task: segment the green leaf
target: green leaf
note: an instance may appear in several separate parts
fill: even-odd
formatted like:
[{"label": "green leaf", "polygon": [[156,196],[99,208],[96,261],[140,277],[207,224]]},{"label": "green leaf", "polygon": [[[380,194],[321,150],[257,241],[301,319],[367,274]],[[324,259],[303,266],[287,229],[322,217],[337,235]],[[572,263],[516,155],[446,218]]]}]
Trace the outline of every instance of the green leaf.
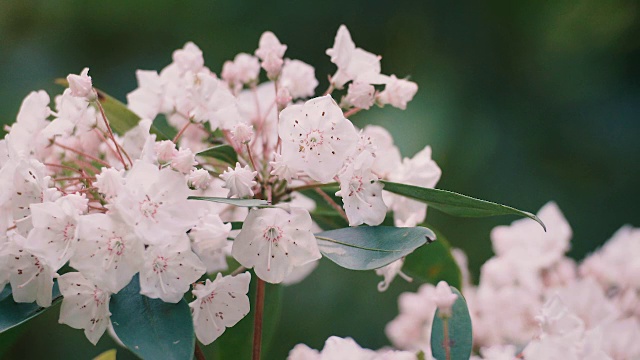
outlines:
[{"label": "green leaf", "polygon": [[[6,297],[0,301],[0,334],[23,323],[40,314],[47,310],[62,300],[62,298],[56,281],[54,281],[52,293],[52,305],[46,308],[41,307],[35,303],[16,303],[11,296],[6,295]],[[2,292],[6,294],[6,289]],[[9,289],[9,294],[11,293]]]},{"label": "green leaf", "polygon": [[243,225],[243,222],[239,221],[233,221],[235,222],[231,222],[232,228],[232,230],[241,230]]},{"label": "green leaf", "polygon": [[184,299],[176,304],[163,302],[162,300],[149,298],[140,294],[139,275],[136,275],[126,287],[116,294],[112,295],[108,310],[112,311],[111,320],[115,331],[118,337],[128,349],[138,356],[144,359],[191,359],[194,353],[195,345],[194,329],[190,309]]},{"label": "green leaf", "polygon": [[417,280],[418,280],[436,285],[440,281],[445,281],[450,285],[457,288],[461,288],[462,282],[462,277],[461,272],[451,253],[449,244],[445,238],[441,233],[436,232],[437,240],[427,246],[420,247],[406,257],[402,270],[403,272]]},{"label": "green leaf", "polygon": [[242,207],[268,207],[269,205],[266,200],[256,199],[240,199],[234,198],[212,197],[189,196],[188,199],[191,200],[201,200],[227,204]]},{"label": "green leaf", "polygon": [[466,302],[464,298],[456,288],[451,287],[451,289],[458,297],[452,307],[452,315],[445,320],[440,317],[440,311],[436,310],[434,320],[432,325],[431,342],[431,348],[434,359],[447,359],[446,355],[445,326],[447,331],[448,344],[450,352],[450,359],[469,359],[472,349],[472,326],[470,317]]},{"label": "green leaf", "polygon": [[325,230],[341,228],[348,227],[349,225],[347,221],[334,210],[331,211],[327,210],[317,210],[310,213],[312,218],[321,228]]},{"label": "green leaf", "polygon": [[441,211],[451,215],[465,217],[483,217],[503,215],[515,215],[527,217],[539,223],[546,232],[546,227],[542,221],[534,214],[507,206],[487,201],[474,198],[468,196],[445,190],[420,187],[386,181],[382,181],[385,190],[425,203]]},{"label": "green leaf", "polygon": [[112,349],[104,352],[92,359],[95,360],[116,360],[116,355],[117,351],[116,349]]},{"label": "green leaf", "polygon": [[118,134],[122,135],[139,124],[140,117],[126,107],[126,105],[102,91],[96,89],[98,96],[98,100],[104,110],[106,116],[113,131]]},{"label": "green leaf", "polygon": [[370,270],[379,268],[408,255],[422,245],[426,243],[428,239],[435,240],[436,236],[430,229],[422,227],[402,228],[387,226],[364,226],[360,227],[352,227],[322,232],[315,235],[318,241],[318,245],[322,254],[337,264],[348,269],[357,270]]},{"label": "green leaf", "polygon": [[217,145],[201,151],[195,155],[206,157],[211,157],[222,161],[232,165],[235,165],[238,160],[237,154],[233,147],[228,145]]},{"label": "green leaf", "polygon": [[[242,319],[234,327],[227,328],[223,334],[211,344],[207,346],[203,349],[208,359],[251,359],[253,339],[253,332],[254,310],[253,306],[257,283],[255,274],[252,274],[252,280],[250,286],[250,290],[248,295],[252,304],[249,314]],[[275,333],[280,314],[282,299],[283,286],[266,283],[265,294],[265,300],[263,318],[262,341],[262,353],[266,354]]]}]

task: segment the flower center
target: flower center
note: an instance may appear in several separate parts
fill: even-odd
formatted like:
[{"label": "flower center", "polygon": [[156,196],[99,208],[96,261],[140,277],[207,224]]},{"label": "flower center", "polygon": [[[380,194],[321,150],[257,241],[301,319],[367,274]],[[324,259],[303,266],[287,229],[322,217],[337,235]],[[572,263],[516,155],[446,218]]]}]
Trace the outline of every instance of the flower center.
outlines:
[{"label": "flower center", "polygon": [[108,250],[111,255],[116,254],[114,255],[120,256],[124,253],[125,249],[125,243],[123,242],[122,237],[113,237],[108,240]]},{"label": "flower center", "polygon": [[139,209],[143,216],[147,218],[154,218],[157,213],[160,206],[158,203],[151,201],[149,197],[147,196],[145,200],[141,201],[139,204]]},{"label": "flower center", "polygon": [[349,196],[351,196],[355,193],[360,193],[363,189],[363,181],[361,176],[353,176],[349,183],[349,187],[350,191]]},{"label": "flower center", "polygon": [[278,242],[282,237],[282,230],[280,227],[274,226],[270,226],[265,229],[265,230],[263,234],[263,238],[268,241],[272,243]]},{"label": "flower center", "polygon": [[157,256],[153,263],[153,270],[155,273],[160,274],[167,270],[168,266],[168,259],[163,256]]}]

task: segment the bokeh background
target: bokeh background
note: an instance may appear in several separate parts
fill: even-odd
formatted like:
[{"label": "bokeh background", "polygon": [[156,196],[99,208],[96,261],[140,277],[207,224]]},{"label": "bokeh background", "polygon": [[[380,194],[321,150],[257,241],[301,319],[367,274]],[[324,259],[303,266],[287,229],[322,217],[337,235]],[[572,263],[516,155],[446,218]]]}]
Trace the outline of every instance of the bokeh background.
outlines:
[{"label": "bokeh background", "polygon": [[[443,174],[439,187],[507,204],[534,212],[549,200],[557,201],[574,230],[572,256],[578,260],[601,244],[623,224],[640,224],[640,2],[627,0],[415,1],[330,0],[316,1],[220,1],[118,0],[102,1],[0,0],[0,124],[13,123],[22,99],[32,90],[45,89],[52,95],[61,91],[52,80],[89,66],[95,85],[121,99],[136,86],[135,69],[160,69],[171,61],[171,52],[192,40],[203,49],[207,66],[218,73],[223,62],[239,52],[254,52],[261,32],[271,30],[289,47],[286,55],[315,65],[321,93],[327,86],[326,76],[336,70],[323,51],[332,45],[338,25],[347,24],[357,45],[382,56],[383,73],[410,76],[421,88],[407,110],[375,109],[351,118],[359,126],[369,123],[384,125],[393,135],[404,156],[411,156],[429,143]],[[266,359],[283,359],[294,344],[302,342],[319,349],[329,335],[350,336],[364,346],[375,349],[389,344],[383,326],[397,314],[397,295],[418,287],[397,279],[386,293],[376,292],[377,277],[372,273],[349,272],[324,261],[314,274],[301,284],[285,289],[282,317]],[[57,324],[57,308],[15,332],[19,340],[0,359],[88,359],[115,345],[106,336],[94,348],[79,331]],[[427,220],[449,237],[450,243],[467,251],[472,272],[477,276],[480,265],[492,254],[489,238],[490,228],[515,220],[509,217],[480,219],[453,218],[431,210]],[[133,358],[126,350],[119,350],[118,359]],[[0,344],[9,338],[2,334]]]}]

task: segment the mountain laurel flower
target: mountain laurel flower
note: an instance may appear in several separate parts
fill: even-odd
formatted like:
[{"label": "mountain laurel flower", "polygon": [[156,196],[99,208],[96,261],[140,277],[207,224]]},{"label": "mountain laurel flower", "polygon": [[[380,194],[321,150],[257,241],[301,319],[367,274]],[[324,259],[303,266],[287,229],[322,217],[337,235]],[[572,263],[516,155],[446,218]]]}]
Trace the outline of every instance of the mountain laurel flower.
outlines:
[{"label": "mountain laurel flower", "polygon": [[291,207],[289,212],[280,208],[270,208],[251,210],[246,219],[240,232],[233,242],[232,255],[239,263],[247,268],[253,268],[257,276],[270,283],[280,283],[292,272],[293,268],[304,265],[321,257],[315,236],[311,232],[312,221],[308,212],[301,208]]},{"label": "mountain laurel flower", "polygon": [[222,271],[227,269],[227,251],[230,241],[227,240],[232,227],[230,223],[224,223],[219,215],[209,212],[200,218],[197,224],[190,230],[189,235],[192,242],[192,249],[199,257],[205,265],[207,269],[207,273],[213,273],[217,271]]},{"label": "mountain laurel flower", "polygon": [[184,72],[190,71],[195,73],[201,70],[204,66],[204,61],[203,54],[199,47],[192,42],[187,42],[182,49],[175,50],[172,56],[174,64],[176,64],[178,68]]},{"label": "mountain laurel flower", "polygon": [[55,271],[51,266],[47,264],[46,260],[35,255],[30,252],[21,245],[26,241],[21,235],[14,234],[5,250],[8,255],[9,280],[14,301],[18,303],[31,303],[35,301],[40,307],[50,307],[52,300],[53,277],[55,276]]},{"label": "mountain laurel flower", "polygon": [[92,79],[88,75],[89,69],[85,67],[79,75],[71,74],[67,76],[67,79],[72,96],[77,97],[85,98],[89,98],[93,97]]},{"label": "mountain laurel flower", "polygon": [[174,237],[167,245],[149,246],[144,253],[144,261],[140,275],[140,293],[151,298],[159,298],[166,302],[177,303],[182,299],[185,292],[188,291],[190,285],[201,277],[205,273],[206,268],[196,254],[192,252],[189,246],[189,240],[185,234],[178,237]]},{"label": "mountain laurel flower", "polygon": [[143,241],[137,237],[132,229],[114,213],[97,213],[84,216],[80,218],[78,226],[78,242],[75,252],[70,261],[70,265],[101,288],[116,294],[129,283],[135,274],[139,272],[142,266],[142,258],[144,251]]},{"label": "mountain laurel flower", "polygon": [[356,81],[349,84],[347,94],[344,100],[350,105],[359,108],[364,109],[368,109],[374,104],[375,100],[375,90],[374,86],[364,82]]},{"label": "mountain laurel flower", "polygon": [[273,169],[270,174],[275,176],[282,180],[289,182],[293,179],[297,178],[297,174],[298,170],[290,166],[290,162],[283,158],[281,154],[274,153],[274,160],[268,163]]},{"label": "mountain laurel flower", "polygon": [[195,160],[195,155],[190,148],[183,148],[181,147],[171,161],[171,167],[175,170],[179,171],[183,174],[189,174],[194,166],[198,163]]},{"label": "mountain laurel flower", "polygon": [[275,79],[280,73],[284,62],[283,57],[288,46],[281,44],[277,37],[271,31],[266,31],[261,36],[259,42],[259,48],[255,51],[255,55],[262,60],[262,66],[267,72],[267,76],[271,79]]},{"label": "mountain laurel flower", "polygon": [[316,80],[314,67],[299,60],[286,59],[284,63],[279,81],[280,87],[288,90],[292,98],[305,98],[313,96],[318,83],[317,78]]},{"label": "mountain laurel flower", "polygon": [[190,188],[197,189],[206,189],[209,185],[211,181],[211,176],[207,170],[201,168],[199,169],[193,168],[187,177],[188,184]]},{"label": "mountain laurel flower", "polygon": [[251,171],[249,164],[243,167],[237,162],[235,169],[229,167],[224,173],[220,175],[220,178],[225,181],[224,188],[229,189],[228,197],[237,196],[235,197],[241,198],[255,195],[252,188],[258,184],[254,180],[257,175],[257,171]]},{"label": "mountain laurel flower", "polygon": [[452,292],[450,287],[446,281],[440,281],[437,285],[434,294],[434,301],[443,316],[447,316],[447,317],[451,315],[452,307],[456,300],[458,296]]},{"label": "mountain laurel flower", "polygon": [[387,265],[377,269],[375,271],[378,276],[383,276],[383,281],[379,282],[377,287],[378,291],[383,292],[387,290],[391,283],[398,275],[410,283],[414,280],[402,272],[401,270],[404,263],[404,257],[391,263]]},{"label": "mountain laurel flower", "polygon": [[331,62],[337,65],[337,71],[331,78],[332,85],[341,90],[346,83],[352,80],[372,84],[381,84],[385,82],[385,76],[381,75],[380,57],[364,50],[356,47],[346,26],[341,25],[336,35],[333,47],[325,51],[331,58]]},{"label": "mountain laurel flower", "polygon": [[412,100],[418,89],[418,87],[416,83],[403,79],[397,79],[395,75],[391,75],[387,81],[384,90],[378,94],[377,99],[381,105],[388,104],[400,109],[405,110],[408,102]]},{"label": "mountain laurel flower", "polygon": [[170,162],[173,158],[177,156],[178,152],[175,144],[170,140],[164,140],[154,143],[154,149],[157,156],[157,160],[162,163]]},{"label": "mountain laurel flower", "polygon": [[282,156],[290,160],[290,166],[301,170],[315,180],[321,182],[329,182],[338,174],[349,154],[353,152],[358,141],[358,134],[351,122],[345,118],[340,108],[331,97],[328,95],[312,99],[303,104],[292,105],[286,108],[280,113],[279,134],[282,140]]},{"label": "mountain laurel flower", "polygon": [[374,226],[381,224],[385,217],[387,212],[387,207],[384,202],[382,196],[383,183],[377,182],[378,178],[371,171],[374,159],[370,152],[363,152],[354,160],[349,163],[338,176],[340,181],[340,189],[335,195],[342,197],[344,207],[350,226],[357,226],[365,223],[369,225]]},{"label": "mountain laurel flower", "polygon": [[124,175],[124,170],[120,170],[113,168],[108,168],[104,167],[100,173],[96,175],[96,180],[94,183],[100,193],[104,195],[108,199],[112,199],[116,197],[124,187],[125,182]]},{"label": "mountain laurel flower", "polygon": [[85,335],[90,342],[95,345],[104,333],[109,324],[110,313],[109,308],[110,293],[98,287],[94,283],[87,279],[80,272],[71,272],[63,275],[58,278],[58,282],[63,299],[60,311],[59,322],[68,325],[73,328],[80,329],[84,329]]},{"label": "mountain laurel flower", "polygon": [[251,278],[250,272],[245,272],[235,276],[223,276],[219,272],[213,282],[209,279],[206,279],[205,284],[197,284],[192,292],[196,299],[189,304],[192,314],[195,332],[199,341],[205,345],[210,344],[223,334],[227,327],[232,327],[248,314],[250,309],[250,303],[247,295]]},{"label": "mountain laurel flower", "polygon": [[221,78],[231,84],[239,84],[239,85],[251,83],[258,79],[260,68],[260,64],[257,58],[251,55],[244,53],[240,53],[235,56],[234,61],[225,61],[221,74]]},{"label": "mountain laurel flower", "polygon": [[[36,204],[31,204],[31,217],[34,228],[28,235],[25,247],[34,254],[42,258],[57,271],[70,259],[74,252],[78,242],[78,231],[77,227],[79,218],[81,213],[71,201],[67,201],[65,196],[53,202],[48,202]],[[86,208],[86,198],[84,200]]]},{"label": "mountain laurel flower", "polygon": [[241,144],[245,144],[251,141],[254,135],[253,126],[240,122],[234,126],[231,132],[234,140]]},{"label": "mountain laurel flower", "polygon": [[280,108],[285,108],[292,100],[293,99],[291,95],[289,90],[285,87],[280,87],[276,95],[276,103],[279,107]]}]

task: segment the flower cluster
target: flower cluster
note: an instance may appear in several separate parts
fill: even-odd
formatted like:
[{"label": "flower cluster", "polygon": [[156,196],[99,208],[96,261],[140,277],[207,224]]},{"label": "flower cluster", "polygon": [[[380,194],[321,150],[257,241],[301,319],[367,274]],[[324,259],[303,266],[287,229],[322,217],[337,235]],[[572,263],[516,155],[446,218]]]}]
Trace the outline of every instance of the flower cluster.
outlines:
[{"label": "flower cluster", "polygon": [[[0,144],[0,228],[0,289],[9,283],[15,302],[34,302],[43,307],[50,306],[55,278],[64,298],[59,321],[83,330],[94,345],[110,325],[109,299],[133,281],[138,281],[141,295],[171,303],[179,302],[190,289],[195,299],[190,305],[198,339],[207,345],[248,313],[249,273],[223,276],[229,255],[267,283],[293,283],[308,274],[321,256],[313,232],[318,229],[308,212],[316,205],[299,191],[306,189],[318,190],[350,226],[381,224],[391,210],[397,226],[416,226],[427,216],[424,204],[384,192],[381,179],[433,188],[441,175],[428,147],[413,157],[402,160],[390,134],[382,127],[370,126],[359,129],[347,118],[376,104],[404,109],[418,89],[415,83],[381,73],[380,57],[355,46],[347,29],[342,25],[328,54],[337,69],[325,94],[315,98],[317,83],[313,67],[301,61],[284,57],[287,49],[272,32],[264,32],[253,55],[242,53],[224,64],[219,76],[205,66],[202,51],[192,42],[173,52],[172,62],[160,71],[137,70],[138,87],[127,95],[129,117],[139,117],[134,124],[110,117],[107,96],[94,88],[87,69],[67,77],[68,88],[52,101],[45,91],[32,92],[24,99],[16,120]],[[266,199],[268,207],[247,209],[230,203],[188,200],[192,197]],[[228,161],[202,155],[203,150],[217,146],[229,146],[238,160]],[[342,204],[316,187],[335,181]],[[175,135],[168,137],[155,129],[158,118],[164,117]],[[232,229],[232,221],[243,221],[241,232]],[[266,81],[260,82],[263,69]]]},{"label": "flower cluster", "polygon": [[[640,335],[640,285],[637,280],[638,260],[640,253],[640,230],[625,225],[600,249],[578,264],[565,255],[570,246],[572,230],[557,205],[552,202],[545,205],[538,213],[549,229],[545,233],[532,220],[518,220],[509,226],[500,226],[493,229],[491,238],[495,255],[482,266],[478,286],[471,285],[468,272],[464,273],[463,292],[471,312],[475,347],[481,356],[473,359],[495,360],[519,358],[530,359],[632,359],[640,357],[640,345],[635,341]],[[437,301],[436,288],[426,283],[415,293],[403,293],[399,299],[400,314],[387,325],[386,332],[393,344],[400,349],[430,351],[430,333]],[[454,253],[461,268],[466,270],[466,256],[457,249]]]}]

